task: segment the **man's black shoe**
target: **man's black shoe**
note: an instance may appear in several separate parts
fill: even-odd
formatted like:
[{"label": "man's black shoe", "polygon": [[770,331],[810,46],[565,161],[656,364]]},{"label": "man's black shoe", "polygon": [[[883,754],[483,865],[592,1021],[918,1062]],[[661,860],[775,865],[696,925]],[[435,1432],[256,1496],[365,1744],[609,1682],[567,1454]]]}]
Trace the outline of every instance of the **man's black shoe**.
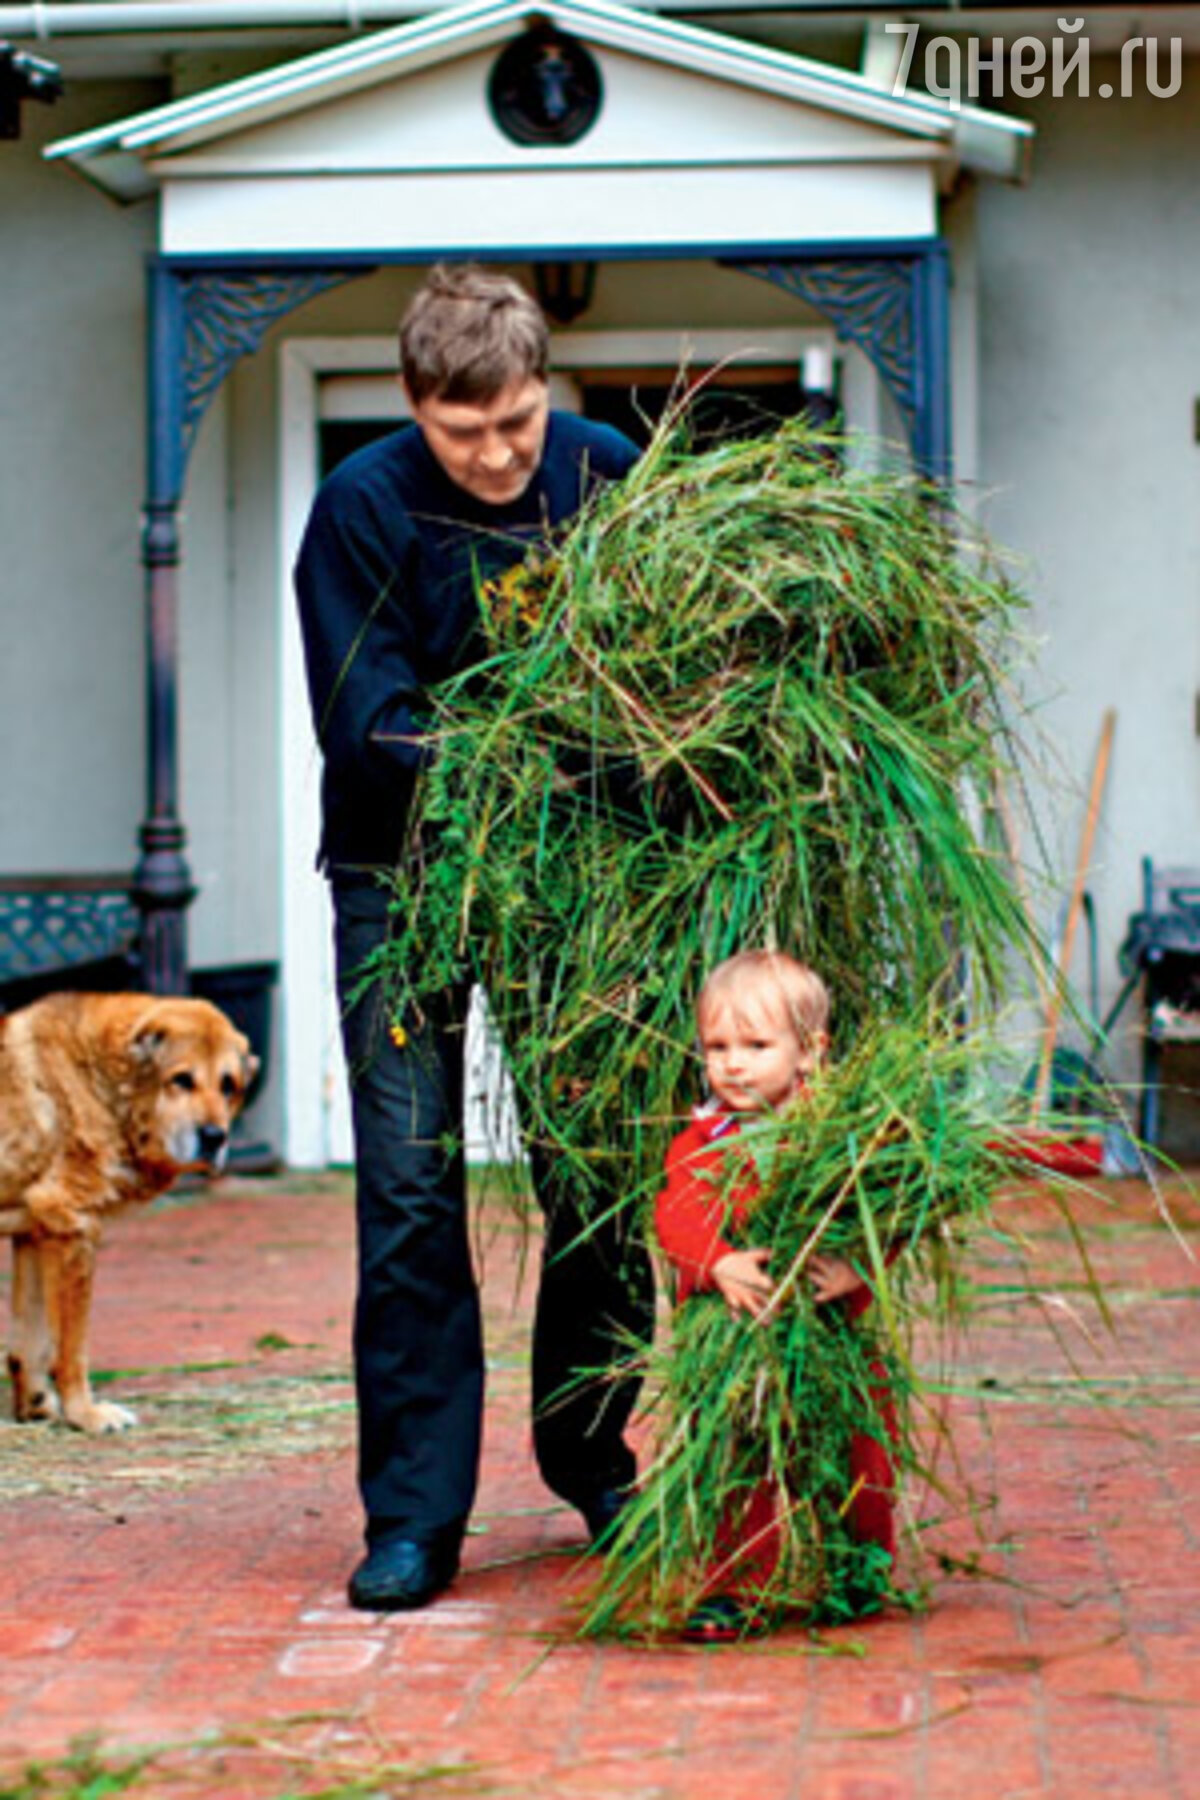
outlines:
[{"label": "man's black shoe", "polygon": [[627,1491],[617,1488],[601,1489],[580,1506],[587,1527],[593,1550],[603,1553],[610,1547],[629,1497]]},{"label": "man's black shoe", "polygon": [[364,1560],[353,1573],[348,1588],[349,1603],[358,1610],[385,1611],[415,1610],[428,1605],[454,1579],[458,1565],[458,1552],[403,1538],[396,1538],[372,1546]]}]

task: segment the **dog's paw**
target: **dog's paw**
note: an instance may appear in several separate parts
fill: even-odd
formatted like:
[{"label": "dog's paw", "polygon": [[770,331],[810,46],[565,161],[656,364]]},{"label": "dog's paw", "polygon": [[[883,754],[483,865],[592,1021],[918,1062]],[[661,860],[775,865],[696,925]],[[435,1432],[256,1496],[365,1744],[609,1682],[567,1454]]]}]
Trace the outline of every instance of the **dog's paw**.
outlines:
[{"label": "dog's paw", "polygon": [[62,1410],[58,1395],[51,1385],[36,1387],[31,1391],[22,1392],[14,1399],[14,1412],[19,1423],[42,1423],[59,1419]]},{"label": "dog's paw", "polygon": [[110,1402],[90,1402],[85,1405],[69,1408],[66,1413],[67,1424],[90,1435],[108,1434],[128,1429],[137,1424],[137,1414],[132,1410]]}]

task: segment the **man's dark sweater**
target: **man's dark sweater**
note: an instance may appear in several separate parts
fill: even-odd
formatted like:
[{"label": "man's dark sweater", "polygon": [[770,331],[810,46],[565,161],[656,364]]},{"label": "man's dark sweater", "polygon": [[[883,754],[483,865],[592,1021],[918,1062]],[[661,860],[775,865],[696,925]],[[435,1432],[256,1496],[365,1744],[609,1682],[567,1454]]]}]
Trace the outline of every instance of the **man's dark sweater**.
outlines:
[{"label": "man's dark sweater", "polygon": [[322,865],[362,869],[394,866],[400,851],[408,802],[426,747],[423,735],[427,688],[478,660],[483,652],[477,589],[519,561],[557,525],[573,516],[599,481],[621,478],[637,458],[637,448],[616,430],[562,413],[550,413],[541,467],[520,499],[502,507],[479,502],[448,479],[415,426],[403,428],[352,455],[331,474],[317,496],[297,562],[295,577],[316,729],[324,759]]}]

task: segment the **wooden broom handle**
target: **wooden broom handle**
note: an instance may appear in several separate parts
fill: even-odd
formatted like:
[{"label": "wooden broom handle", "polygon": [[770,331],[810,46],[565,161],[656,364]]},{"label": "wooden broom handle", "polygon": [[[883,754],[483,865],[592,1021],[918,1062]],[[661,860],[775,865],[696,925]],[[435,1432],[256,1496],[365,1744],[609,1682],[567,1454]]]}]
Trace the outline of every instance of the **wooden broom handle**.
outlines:
[{"label": "wooden broom handle", "polygon": [[1036,1118],[1044,1107],[1050,1082],[1052,1063],[1076,930],[1078,925],[1111,752],[1116,720],[1115,710],[1109,707],[1104,714],[1100,738],[1092,774],[1088,804],[1077,860],[1055,981],[1047,1010],[1039,1070],[1032,1103],[1032,1116]]}]

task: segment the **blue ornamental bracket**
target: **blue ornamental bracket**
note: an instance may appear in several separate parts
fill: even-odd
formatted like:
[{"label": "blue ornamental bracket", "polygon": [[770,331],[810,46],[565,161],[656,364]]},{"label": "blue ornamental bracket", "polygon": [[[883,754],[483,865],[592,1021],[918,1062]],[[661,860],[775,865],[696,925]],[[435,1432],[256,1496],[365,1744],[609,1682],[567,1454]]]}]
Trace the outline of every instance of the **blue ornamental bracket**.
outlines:
[{"label": "blue ornamental bracket", "polygon": [[140,913],[139,949],[148,987],[158,993],[184,993],[188,984],[185,913],[195,892],[184,852],[186,833],[178,815],[177,718],[178,570],[180,559],[178,516],[190,454],[204,413],[230,371],[242,357],[256,351],[271,324],[326,289],[370,271],[370,265],[272,267],[189,265],[164,257],[151,261],[148,279],[148,421],[147,492],[142,547],[147,603],[147,813],[139,832],[140,856],[131,889]]},{"label": "blue ornamental bracket", "polygon": [[832,321],[841,340],[856,343],[875,365],[901,413],[916,466],[925,477],[939,485],[948,483],[952,474],[949,381],[949,266],[945,242],[936,239],[892,245],[832,246],[758,259],[722,259],[725,265],[780,286]]},{"label": "blue ornamental bracket", "polygon": [[241,358],[257,350],[270,327],[297,307],[330,288],[370,271],[370,267],[214,268],[175,263],[167,258],[152,261],[149,272],[150,365],[150,440],[149,499],[151,506],[175,506],[182,496],[188,461],[203,415],[228,374]]}]

